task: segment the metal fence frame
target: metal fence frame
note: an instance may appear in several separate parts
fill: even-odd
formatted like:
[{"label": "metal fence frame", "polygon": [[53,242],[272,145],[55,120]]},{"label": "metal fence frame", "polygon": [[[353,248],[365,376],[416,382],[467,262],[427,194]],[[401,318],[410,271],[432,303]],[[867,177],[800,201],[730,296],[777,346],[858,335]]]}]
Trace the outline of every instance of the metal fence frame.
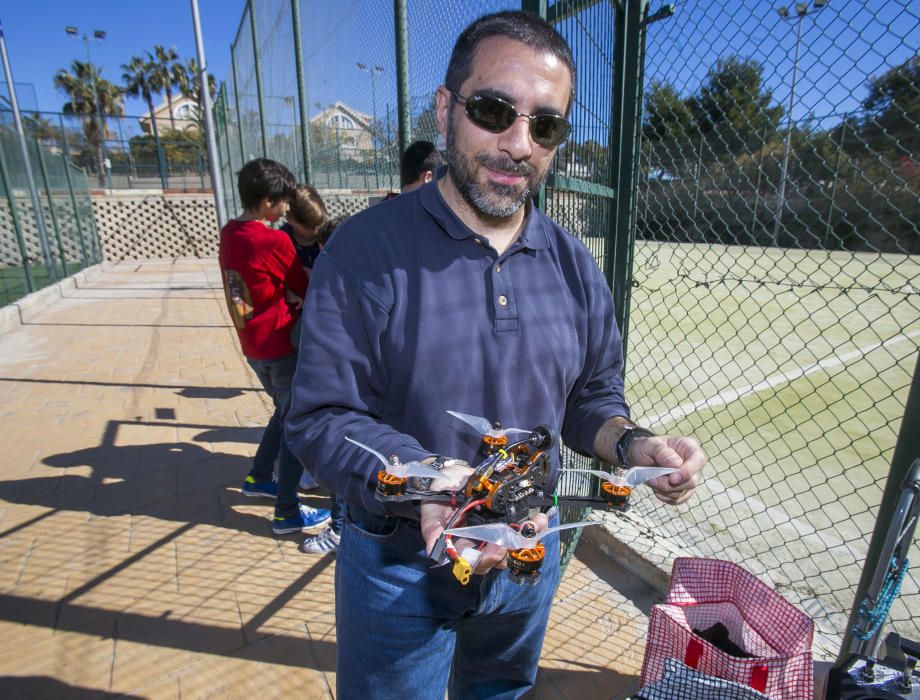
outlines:
[{"label": "metal fence frame", "polygon": [[[667,47],[683,47],[702,25],[714,27],[703,43],[717,47],[731,33],[765,22],[762,9],[738,4],[728,24],[694,0],[652,8],[649,0],[603,3],[592,0],[444,3],[427,27],[416,26],[426,16],[421,3],[393,0],[391,16],[393,37],[386,69],[395,72],[395,106],[360,127],[372,133],[373,173],[340,163],[318,168],[324,150],[342,159],[342,133],[318,144],[310,125],[309,79],[303,75],[312,60],[303,55],[302,14],[309,4],[298,0],[248,1],[232,48],[232,74],[221,88],[217,105],[219,140],[224,178],[228,184],[243,161],[258,155],[279,156],[300,178],[322,188],[378,190],[394,187],[395,159],[412,137],[433,137],[424,112],[431,88],[418,79],[420,65],[445,65],[450,42],[413,41],[414,35],[454,36],[474,14],[519,6],[547,17],[574,45],[578,66],[593,79],[580,85],[573,137],[560,151],[540,203],[551,215],[588,243],[611,284],[627,354],[626,382],[638,417],[657,415],[675,432],[698,433],[715,446],[743,420],[727,411],[704,414],[707,386],[724,371],[712,365],[713,351],[693,337],[704,292],[736,275],[774,302],[810,286],[809,270],[827,259],[844,270],[861,255],[882,259],[889,254],[878,231],[906,244],[892,270],[913,269],[920,251],[910,246],[910,220],[887,184],[864,171],[862,190],[842,176],[853,130],[807,129],[791,115],[764,132],[759,146],[732,147],[724,130],[691,123],[689,143],[668,155],[648,131],[655,120],[645,93],[676,61]],[[878,400],[852,392],[828,429],[848,427],[855,469],[861,480],[835,482],[832,488],[805,488],[809,498],[819,503],[806,516],[822,520],[827,499],[861,501],[861,521],[877,518],[876,524],[846,535],[847,562],[836,561],[833,547],[793,556],[745,560],[739,549],[720,546],[692,516],[713,494],[703,487],[696,505],[665,511],[641,497],[634,511],[665,537],[689,534],[686,554],[735,556],[806,609],[833,642],[849,635],[846,617],[858,606],[873,568],[896,488],[887,489],[920,452],[917,432],[892,410],[860,428],[851,419],[878,411]],[[262,61],[272,33],[258,34],[258,18],[284,14],[292,31],[296,102],[288,129],[300,142],[286,151],[271,151],[268,142],[272,124],[264,98],[246,102],[237,88],[243,83],[262,95]],[[866,294],[920,314],[920,290],[907,279],[902,289],[864,288],[858,275],[818,285],[820,294]],[[711,454],[709,475],[724,478],[743,497],[734,516],[741,519],[747,501],[781,501],[789,491],[754,474],[749,482],[738,483],[722,453]],[[828,299],[802,296],[789,303],[790,317],[805,311],[815,327],[844,327],[850,319]],[[782,411],[766,417],[757,430],[776,436],[765,448],[773,463],[787,465],[784,454],[804,454],[780,428],[789,415]],[[905,403],[908,389],[920,382],[920,373],[898,355],[899,373],[877,374],[893,401]],[[902,602],[892,615],[896,630],[916,635],[917,576],[908,576]],[[871,215],[859,220],[841,202],[849,187],[849,197],[868,210],[860,192],[885,201],[897,222]],[[827,179],[802,169],[798,155],[819,130]],[[721,346],[742,348],[754,328],[750,318],[740,317],[722,326]],[[735,537],[751,540],[781,538],[783,532],[749,519],[735,525]],[[796,211],[788,185],[805,183],[806,174],[825,199]],[[919,349],[912,320],[891,314],[889,326]],[[657,360],[660,349],[647,341],[661,327],[669,328],[670,363]],[[915,151],[899,177],[908,202],[917,182]],[[862,239],[853,244],[822,234],[846,223]],[[662,284],[650,283],[666,255],[678,271]],[[845,584],[824,597],[813,584],[842,574]],[[749,371],[757,377],[776,358],[752,358]],[[689,404],[691,416],[658,411],[658,405]],[[867,476],[860,462],[887,463],[887,473]],[[564,479],[562,487],[572,493],[595,488],[582,481]],[[800,472],[823,468],[819,455],[806,456]],[[903,9],[904,33],[917,31],[917,17]],[[227,209],[239,209],[233,186],[226,187]],[[838,375],[841,385],[861,380],[847,368]],[[884,343],[886,338],[861,321],[860,329]],[[661,387],[648,393],[644,377],[657,377]],[[885,1],[874,12],[896,11],[900,4]],[[576,455],[566,452],[566,465],[584,466]],[[675,92],[675,104],[687,104],[687,90]],[[363,6],[385,14],[386,2]],[[852,332],[843,341],[842,354],[857,337]],[[788,81],[776,65],[770,75]],[[718,276],[703,268],[721,264]]]},{"label": "metal fence frame", "polygon": [[64,153],[30,138],[25,140],[41,210],[36,216],[17,133],[0,113],[0,236],[0,305],[7,304],[101,261],[101,249],[88,188],[86,173],[71,162]]}]

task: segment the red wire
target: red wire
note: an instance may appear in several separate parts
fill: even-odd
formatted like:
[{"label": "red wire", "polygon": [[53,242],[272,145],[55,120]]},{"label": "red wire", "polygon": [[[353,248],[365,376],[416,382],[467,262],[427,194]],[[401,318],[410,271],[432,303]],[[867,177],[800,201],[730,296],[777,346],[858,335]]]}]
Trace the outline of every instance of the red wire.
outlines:
[{"label": "red wire", "polygon": [[[450,560],[455,560],[459,555],[459,554],[453,544],[451,535],[447,535],[445,538],[445,550]],[[485,503],[485,499],[481,499],[472,501],[465,506],[455,520],[459,521],[464,514],[472,508]],[[481,543],[480,550],[484,547],[486,543]]]}]

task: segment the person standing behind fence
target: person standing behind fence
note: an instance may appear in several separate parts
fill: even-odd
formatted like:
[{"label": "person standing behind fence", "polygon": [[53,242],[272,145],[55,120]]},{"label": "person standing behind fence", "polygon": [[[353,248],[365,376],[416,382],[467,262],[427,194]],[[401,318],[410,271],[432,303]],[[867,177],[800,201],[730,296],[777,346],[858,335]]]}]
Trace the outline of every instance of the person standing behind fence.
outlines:
[{"label": "person standing behind fence", "polygon": [[416,189],[433,180],[436,169],[445,163],[444,158],[432,142],[419,140],[410,144],[401,158],[400,165],[401,193],[406,193]]},{"label": "person standing behind fence", "polygon": [[432,142],[420,140],[410,144],[402,155],[400,161],[401,192],[390,192],[384,197],[384,201],[412,191],[433,180],[436,169],[445,162],[443,157]]},{"label": "person standing behind fence", "polygon": [[[242,486],[243,496],[276,499],[272,530],[276,534],[289,534],[322,524],[330,519],[330,511],[300,504],[296,487],[302,471],[301,464],[291,452],[283,435],[283,427],[290,405],[292,384],[298,356],[290,338],[291,329],[300,313],[299,304],[293,305],[287,300],[289,294],[302,299],[306,292],[307,280],[288,235],[269,227],[286,213],[296,185],[293,175],[282,164],[261,157],[246,163],[238,172],[238,190],[244,210],[240,216],[226,224],[220,234],[219,261],[227,303],[244,355],[274,403],[274,411],[258,446],[253,465]],[[274,480],[274,462],[278,462],[278,479]]]}]

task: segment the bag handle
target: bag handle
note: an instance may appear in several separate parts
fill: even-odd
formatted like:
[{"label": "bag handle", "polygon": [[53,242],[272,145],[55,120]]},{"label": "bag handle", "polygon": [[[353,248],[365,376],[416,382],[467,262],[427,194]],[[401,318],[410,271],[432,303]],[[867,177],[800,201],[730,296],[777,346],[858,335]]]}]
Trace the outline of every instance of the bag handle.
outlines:
[{"label": "bag handle", "polygon": [[[694,669],[698,669],[699,660],[702,655],[704,648],[702,641],[693,635],[688,642],[684,660],[685,665]],[[753,689],[761,692],[765,692],[768,676],[768,668],[766,664],[758,664],[752,666],[750,680],[748,685]]]}]

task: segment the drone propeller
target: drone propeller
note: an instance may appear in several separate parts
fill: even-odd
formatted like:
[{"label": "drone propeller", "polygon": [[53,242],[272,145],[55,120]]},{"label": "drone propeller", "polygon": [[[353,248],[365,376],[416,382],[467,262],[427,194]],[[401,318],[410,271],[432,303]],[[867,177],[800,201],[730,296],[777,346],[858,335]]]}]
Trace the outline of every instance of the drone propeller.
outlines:
[{"label": "drone propeller", "polygon": [[442,479],[446,476],[439,471],[424,464],[416,461],[404,463],[391,464],[381,453],[368,446],[346,436],[345,439],[355,445],[373,454],[384,465],[384,469],[387,473],[400,478],[416,477],[438,479]]},{"label": "drone propeller", "polygon": [[553,532],[572,528],[602,524],[596,521],[581,521],[550,527],[537,533],[531,537],[524,536],[521,532],[504,523],[491,523],[471,526],[451,528],[444,531],[445,535],[464,537],[498,545],[507,549],[516,549],[533,548],[542,539]]},{"label": "drone propeller", "polygon": [[561,473],[567,473],[571,472],[592,474],[616,486],[624,486],[633,488],[654,478],[672,473],[677,470],[676,468],[654,467],[632,467],[622,476],[599,470],[583,469],[563,469]]},{"label": "drone propeller", "polygon": [[516,428],[505,428],[497,429],[485,418],[448,410],[447,413],[463,421],[485,436],[496,438],[500,438],[513,433],[529,434],[533,431]]}]

